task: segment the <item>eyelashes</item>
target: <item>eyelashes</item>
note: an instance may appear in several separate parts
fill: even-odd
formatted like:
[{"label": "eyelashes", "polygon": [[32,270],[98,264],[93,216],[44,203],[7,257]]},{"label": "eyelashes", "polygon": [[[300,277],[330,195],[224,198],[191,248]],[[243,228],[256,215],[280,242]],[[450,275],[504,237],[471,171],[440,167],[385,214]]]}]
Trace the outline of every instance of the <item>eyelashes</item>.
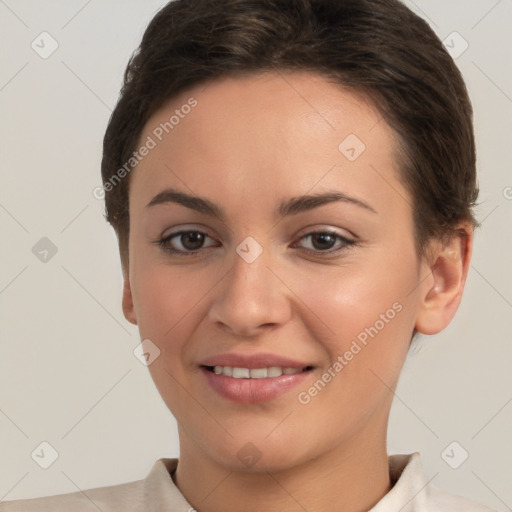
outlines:
[{"label": "eyelashes", "polygon": [[[197,230],[182,230],[170,234],[152,243],[157,245],[165,252],[171,255],[184,258],[197,256],[204,252],[212,247],[194,247],[191,249],[185,246],[189,244],[196,245],[202,245],[207,238],[213,239],[207,233]],[[336,249],[329,248],[328,250],[305,248],[304,252],[311,255],[322,257],[337,255],[349,249],[358,245],[358,241],[347,238],[332,230],[327,229],[311,231],[299,238],[299,242],[305,239],[310,239],[313,246],[318,243],[327,245],[338,240],[342,242],[342,245]],[[173,246],[174,239],[177,239],[182,248],[177,248]],[[297,246],[296,242],[293,246]]]}]

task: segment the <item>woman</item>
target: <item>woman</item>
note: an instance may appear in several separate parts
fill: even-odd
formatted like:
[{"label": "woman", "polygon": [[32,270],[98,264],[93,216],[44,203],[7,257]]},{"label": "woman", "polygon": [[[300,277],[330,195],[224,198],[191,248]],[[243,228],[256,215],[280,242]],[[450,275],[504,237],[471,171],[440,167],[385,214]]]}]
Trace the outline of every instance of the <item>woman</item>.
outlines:
[{"label": "woman", "polygon": [[180,459],[159,459],[145,480],[72,494],[3,503],[1,510],[199,511],[204,512],[277,509],[287,511],[484,511],[490,509],[435,488],[421,472],[419,453],[388,456],[386,446],[387,424],[394,390],[410,346],[417,334],[437,334],[450,323],[460,303],[472,253],[475,220],[472,210],[478,196],[471,105],[459,70],[427,24],[396,0],[178,0],[165,6],[152,20],[126,70],[124,87],[105,134],[102,168],[107,218],[117,232],[124,276],[123,309],[126,318],[140,329],[143,356],[162,398],[178,421]]}]

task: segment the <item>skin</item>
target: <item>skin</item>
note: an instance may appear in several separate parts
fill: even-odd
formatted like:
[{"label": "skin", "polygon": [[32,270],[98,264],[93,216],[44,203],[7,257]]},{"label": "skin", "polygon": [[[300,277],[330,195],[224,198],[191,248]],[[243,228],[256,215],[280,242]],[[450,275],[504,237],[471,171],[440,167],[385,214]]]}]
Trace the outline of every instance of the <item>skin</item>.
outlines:
[{"label": "skin", "polygon": [[[138,164],[130,177],[130,215],[129,262],[124,269],[123,309],[126,319],[139,326],[141,339],[150,339],[162,352],[148,369],[166,405],[177,419],[180,439],[180,458],[174,480],[186,499],[200,512],[276,509],[286,512],[302,510],[354,512],[368,510],[391,490],[386,447],[386,431],[393,393],[409,347],[413,328],[424,334],[436,334],[448,325],[460,304],[472,250],[473,229],[461,223],[467,237],[454,237],[445,245],[433,240],[428,257],[419,262],[414,247],[411,199],[399,180],[394,152],[397,146],[394,134],[373,106],[360,95],[306,71],[221,78],[193,88],[171,99],[150,118],[141,136],[141,142],[193,96],[199,104]],[[232,351],[248,353],[268,352],[310,362],[315,368],[302,385],[269,402],[242,405],[221,397],[207,385],[198,365],[205,357]],[[367,327],[372,326],[396,301],[403,307],[368,343],[307,405],[296,398],[316,381]],[[346,202],[334,202],[280,220],[272,215],[277,204],[285,198],[338,190],[368,203],[377,213]],[[146,207],[153,197],[168,187],[208,199],[225,210],[225,222],[175,203]],[[200,251],[190,258],[173,256],[153,242],[183,228],[207,233],[201,250],[175,236],[172,247]],[[339,238],[324,246],[306,234],[327,228],[360,243],[327,257],[324,252],[345,247]],[[367,147],[352,163],[337,148],[349,134],[355,134]],[[250,264],[238,255],[235,248],[249,235],[261,245],[263,253]],[[249,441],[259,451],[260,459],[248,468],[236,454]]]}]

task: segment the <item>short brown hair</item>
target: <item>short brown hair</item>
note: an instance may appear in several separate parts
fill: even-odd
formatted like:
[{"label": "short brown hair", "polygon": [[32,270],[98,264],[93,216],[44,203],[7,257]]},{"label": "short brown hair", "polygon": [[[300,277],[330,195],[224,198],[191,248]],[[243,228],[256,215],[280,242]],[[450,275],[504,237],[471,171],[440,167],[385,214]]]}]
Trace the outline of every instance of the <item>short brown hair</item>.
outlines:
[{"label": "short brown hair", "polygon": [[111,179],[132,157],[143,129],[150,116],[167,100],[188,88],[217,77],[242,75],[273,70],[310,71],[326,76],[342,85],[352,87],[368,96],[397,135],[398,171],[402,182],[411,195],[414,220],[414,236],[418,257],[424,256],[429,240],[452,235],[458,221],[469,221],[474,228],[480,225],[471,212],[479,193],[476,178],[475,149],[471,105],[461,73],[439,39],[426,22],[397,0],[175,0],[164,6],[150,22],[137,49],[127,65],[120,97],[105,132],[101,170],[105,191],[105,217],[117,233],[123,268],[128,265],[129,213],[128,197],[129,176],[115,183]]}]

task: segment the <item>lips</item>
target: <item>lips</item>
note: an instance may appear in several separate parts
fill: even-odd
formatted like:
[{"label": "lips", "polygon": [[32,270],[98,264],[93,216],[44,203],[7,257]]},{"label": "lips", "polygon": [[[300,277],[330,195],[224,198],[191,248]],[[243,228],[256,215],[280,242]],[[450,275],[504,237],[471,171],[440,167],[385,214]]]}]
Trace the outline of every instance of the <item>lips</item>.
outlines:
[{"label": "lips", "polygon": [[227,353],[205,359],[200,365],[201,371],[210,387],[220,396],[231,401],[242,403],[252,403],[270,401],[286,393],[305,379],[313,371],[313,366],[306,362],[294,360],[286,357],[264,353],[247,355],[243,354]]}]

